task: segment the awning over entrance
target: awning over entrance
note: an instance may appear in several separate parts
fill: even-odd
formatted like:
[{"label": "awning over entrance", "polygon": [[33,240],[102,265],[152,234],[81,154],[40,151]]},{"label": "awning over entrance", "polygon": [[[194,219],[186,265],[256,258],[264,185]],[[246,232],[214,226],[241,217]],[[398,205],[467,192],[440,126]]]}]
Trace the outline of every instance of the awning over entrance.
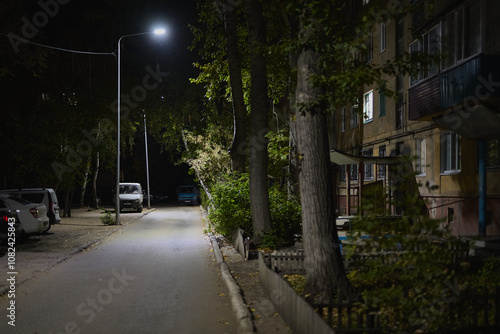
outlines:
[{"label": "awning over entrance", "polygon": [[385,157],[363,156],[355,156],[336,150],[332,150],[330,153],[330,161],[336,164],[341,165],[345,165],[358,164],[359,162],[363,162],[366,164],[388,165],[395,164],[401,162],[400,158],[396,157]]}]

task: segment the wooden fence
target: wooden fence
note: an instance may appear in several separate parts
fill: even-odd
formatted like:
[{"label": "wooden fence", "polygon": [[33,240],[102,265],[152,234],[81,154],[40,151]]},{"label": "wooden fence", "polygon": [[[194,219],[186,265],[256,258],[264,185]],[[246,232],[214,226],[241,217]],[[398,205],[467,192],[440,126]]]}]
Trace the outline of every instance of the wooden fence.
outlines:
[{"label": "wooden fence", "polygon": [[282,272],[289,274],[305,274],[304,257],[304,251],[275,251],[273,252],[264,254],[265,261],[268,266],[277,273]]},{"label": "wooden fence", "polygon": [[268,267],[264,261],[264,258],[261,252],[259,252],[259,274],[261,282],[269,297],[275,306],[281,316],[294,333],[334,334],[335,333],[332,327],[327,324],[322,318],[303,298],[296,293],[282,277]]}]

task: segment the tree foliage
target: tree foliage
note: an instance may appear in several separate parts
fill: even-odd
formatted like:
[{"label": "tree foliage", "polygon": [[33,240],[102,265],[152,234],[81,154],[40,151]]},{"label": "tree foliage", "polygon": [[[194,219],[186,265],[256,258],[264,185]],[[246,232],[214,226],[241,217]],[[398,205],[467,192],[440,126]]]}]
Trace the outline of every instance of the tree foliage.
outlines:
[{"label": "tree foliage", "polygon": [[[344,246],[350,271],[349,278],[362,297],[363,306],[370,309],[377,309],[382,315],[382,322],[388,332],[413,332],[419,330],[426,332],[438,331],[443,328],[454,328],[454,324],[449,322],[451,318],[444,315],[462,302],[459,297],[470,284],[465,274],[469,268],[468,255],[470,246],[468,242],[451,235],[449,226],[441,220],[432,219],[422,213],[420,209],[421,197],[417,194],[409,195],[408,185],[412,183],[413,174],[402,175],[396,191],[406,194],[390,204],[406,208],[403,216],[391,216],[388,205],[381,205],[379,200],[365,199],[362,204],[363,215],[352,222],[353,229],[349,234],[350,242]],[[387,204],[391,199],[386,197]],[[409,161],[400,163],[406,165]]]}]

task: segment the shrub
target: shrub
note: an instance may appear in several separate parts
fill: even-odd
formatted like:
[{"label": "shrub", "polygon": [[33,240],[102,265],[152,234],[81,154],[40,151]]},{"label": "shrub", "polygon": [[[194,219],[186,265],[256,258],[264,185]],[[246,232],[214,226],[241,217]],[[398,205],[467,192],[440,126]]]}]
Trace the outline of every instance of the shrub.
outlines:
[{"label": "shrub", "polygon": [[238,174],[234,176],[226,176],[224,180],[217,183],[211,187],[211,191],[213,202],[213,210],[210,211],[209,218],[214,225],[216,231],[226,237],[232,236],[233,232],[239,227],[247,232],[252,233],[252,228],[250,207],[248,174]]},{"label": "shrub", "polygon": [[288,194],[277,186],[270,187],[269,196],[272,226],[272,231],[268,237],[264,236],[263,239],[267,244],[266,246],[275,248],[282,246],[293,244],[296,236],[302,234],[301,215],[301,208],[299,200],[294,196]]},{"label": "shrub", "polygon": [[364,307],[378,309],[388,332],[429,332],[438,331],[443,328],[452,328],[453,324],[449,323],[450,317],[442,313],[455,307],[452,303],[458,302],[457,296],[461,294],[467,286],[463,273],[467,267],[460,256],[466,254],[469,249],[468,243],[452,236],[447,226],[441,221],[430,218],[422,213],[422,200],[417,193],[407,190],[416,189],[406,177],[399,184],[395,192],[401,194],[395,204],[403,209],[404,215],[394,217],[382,206],[370,200],[362,204],[363,216],[353,222],[354,230],[351,235],[356,244],[347,252],[350,272],[349,277],[352,283],[361,292]]},{"label": "shrub", "polygon": [[[248,174],[238,174],[234,176],[227,176],[223,181],[218,183],[211,188],[211,192],[213,199],[213,210],[210,211],[209,218],[214,225],[216,232],[228,237],[232,236],[233,232],[238,228],[242,229],[250,236],[253,232],[250,207],[249,190],[249,181]],[[276,186],[270,188],[269,194],[271,217],[273,229],[262,237],[263,241],[266,246],[275,248],[278,246],[293,243],[295,236],[301,233],[301,211],[298,199],[289,195]]]},{"label": "shrub", "polygon": [[108,225],[115,225],[116,223],[116,219],[115,215],[108,211],[107,211],[102,214],[101,213],[100,219],[103,224]]}]

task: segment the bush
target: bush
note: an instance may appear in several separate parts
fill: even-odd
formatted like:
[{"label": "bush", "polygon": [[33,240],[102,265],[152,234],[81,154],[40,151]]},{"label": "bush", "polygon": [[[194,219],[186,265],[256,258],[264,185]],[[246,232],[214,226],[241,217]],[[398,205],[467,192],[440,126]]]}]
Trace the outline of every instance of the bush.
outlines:
[{"label": "bush", "polygon": [[116,219],[115,215],[108,211],[105,211],[100,217],[101,222],[106,225],[115,225],[116,223]]},{"label": "bush", "polygon": [[[249,181],[248,174],[238,174],[235,176],[229,176],[211,188],[214,209],[210,211],[209,218],[214,225],[216,232],[228,237],[232,236],[233,232],[238,228],[244,229],[245,233],[251,235],[253,232],[250,205],[249,192]],[[270,188],[269,194],[271,217],[273,229],[262,237],[263,241],[266,246],[275,248],[279,246],[293,243],[295,236],[301,233],[301,209],[298,199],[281,190],[276,185]]]},{"label": "bush", "polygon": [[453,324],[449,322],[451,317],[444,313],[454,308],[460,296],[468,284],[463,275],[468,266],[464,259],[469,249],[469,244],[451,235],[450,231],[442,221],[432,219],[422,213],[421,198],[407,188],[412,182],[403,180],[395,191],[401,194],[396,204],[405,210],[403,216],[391,217],[385,206],[369,201],[362,203],[363,216],[353,222],[354,230],[351,235],[355,243],[347,253],[350,272],[349,277],[352,283],[360,292],[363,298],[363,305],[367,308],[378,310],[382,316],[382,322],[386,327],[387,332],[430,332],[439,331],[443,328],[453,328]]},{"label": "bush", "polygon": [[301,208],[299,200],[294,196],[288,194],[277,186],[270,187],[269,196],[272,226],[272,232],[263,237],[263,241],[267,247],[277,248],[280,246],[286,246],[294,243],[296,237],[302,233],[301,216]]},{"label": "bush", "polygon": [[211,192],[213,201],[213,209],[209,213],[209,218],[214,225],[216,232],[221,234],[226,237],[232,236],[233,232],[239,227],[247,232],[252,233],[251,213],[250,209],[249,186],[248,174],[239,174],[235,176],[228,176],[222,181],[217,183],[211,188]]}]

